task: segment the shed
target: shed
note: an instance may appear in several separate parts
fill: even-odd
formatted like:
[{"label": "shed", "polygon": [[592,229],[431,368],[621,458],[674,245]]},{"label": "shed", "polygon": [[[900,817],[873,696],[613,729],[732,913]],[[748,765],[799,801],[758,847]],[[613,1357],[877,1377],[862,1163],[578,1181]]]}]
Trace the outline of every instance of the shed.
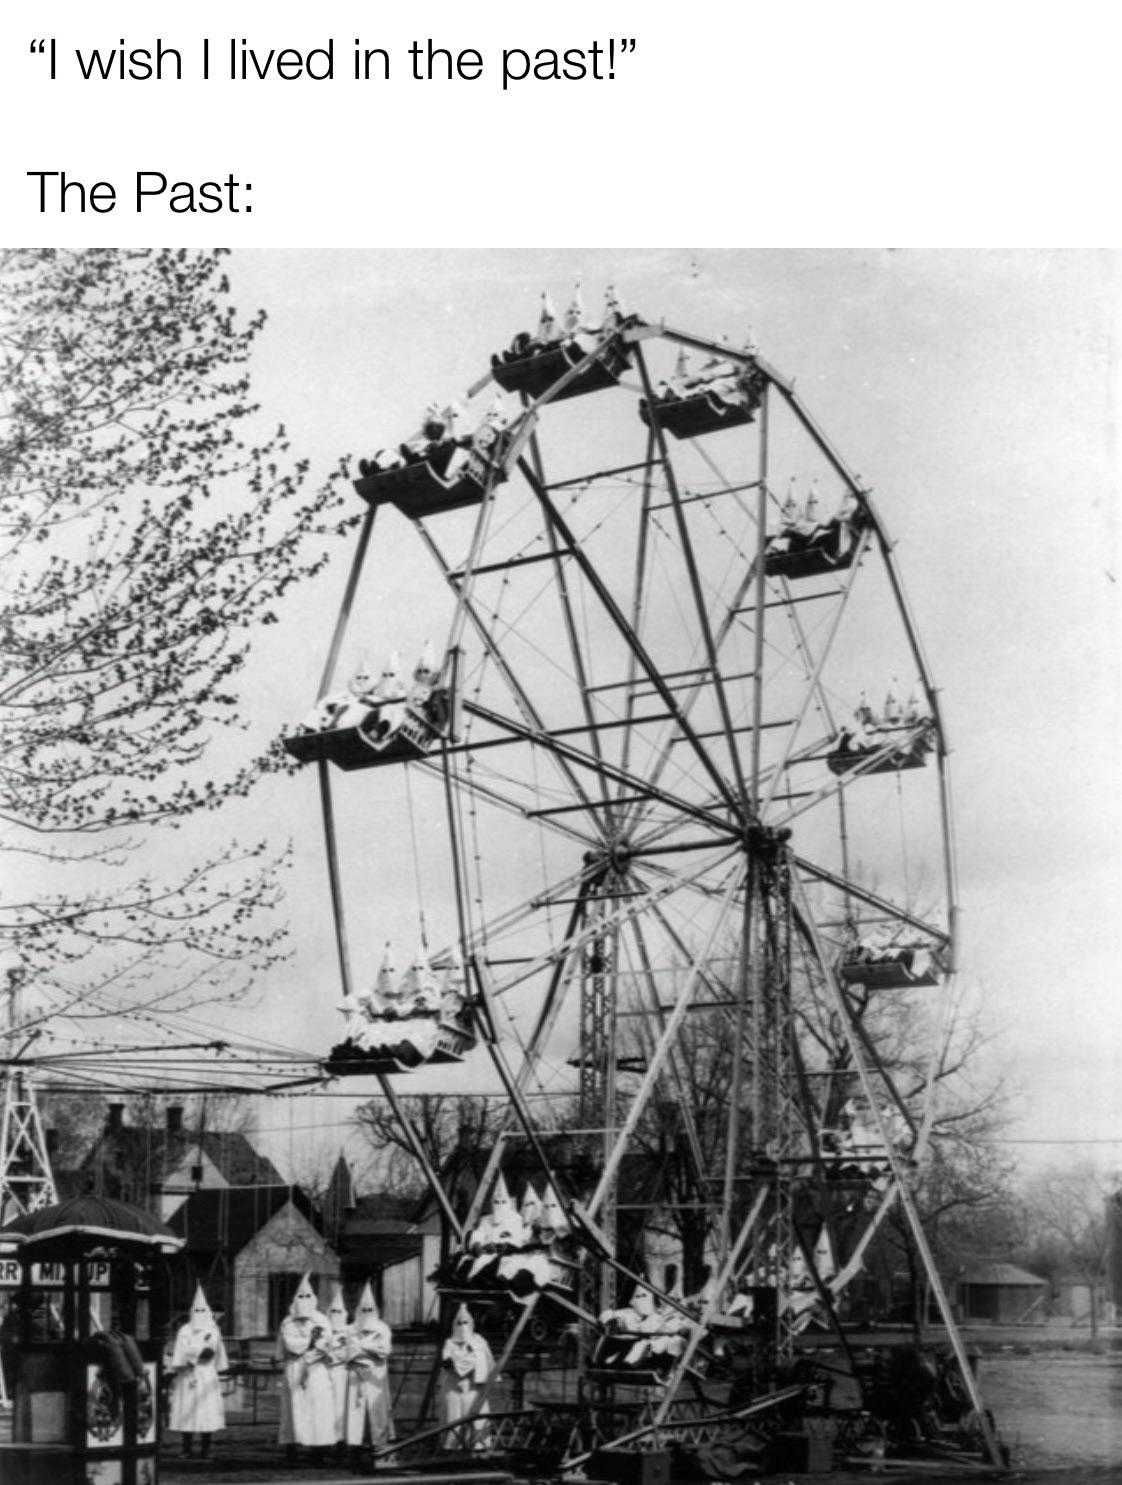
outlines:
[{"label": "shed", "polygon": [[987,1321],[1000,1324],[1043,1322],[1045,1302],[1049,1288],[1046,1280],[1010,1263],[992,1262],[973,1266],[964,1271],[958,1279],[958,1297],[963,1319],[967,1321]]}]

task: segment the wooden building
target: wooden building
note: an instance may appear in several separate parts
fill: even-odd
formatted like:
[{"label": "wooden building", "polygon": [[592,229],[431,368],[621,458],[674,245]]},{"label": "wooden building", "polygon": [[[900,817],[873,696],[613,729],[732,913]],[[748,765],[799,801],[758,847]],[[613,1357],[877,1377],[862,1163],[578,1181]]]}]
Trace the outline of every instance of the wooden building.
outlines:
[{"label": "wooden building", "polygon": [[971,1266],[960,1275],[957,1282],[958,1303],[962,1319],[967,1322],[986,1321],[999,1324],[1044,1323],[1049,1287],[1046,1280],[1010,1263],[993,1262]]}]

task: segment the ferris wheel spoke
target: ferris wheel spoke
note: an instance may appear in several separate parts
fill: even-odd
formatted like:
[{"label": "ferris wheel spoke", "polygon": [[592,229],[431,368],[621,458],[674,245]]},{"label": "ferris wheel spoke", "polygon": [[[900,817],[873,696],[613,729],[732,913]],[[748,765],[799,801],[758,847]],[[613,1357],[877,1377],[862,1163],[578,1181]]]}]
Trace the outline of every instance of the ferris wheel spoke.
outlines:
[{"label": "ferris wheel spoke", "polygon": [[[861,558],[868,546],[869,532],[866,527],[861,532],[851,568],[835,607],[827,633],[816,658],[810,666],[802,705],[792,723],[782,756],[773,769],[768,790],[761,804],[761,812],[766,812],[773,802],[777,786],[786,770],[807,712],[814,700],[821,707],[828,726],[832,726],[832,719],[822,683],[822,675],[829,658],[854,588]],[[810,652],[801,621],[793,607],[789,605],[789,617],[796,630],[800,650],[810,661]],[[783,578],[782,583],[786,598],[790,596],[789,582]]]},{"label": "ferris wheel spoke", "polygon": [[734,732],[731,712],[718,661],[718,654],[702,587],[701,578],[676,477],[666,444],[666,437],[656,411],[656,401],[645,358],[639,346],[636,354],[651,421],[651,427],[663,465],[682,555],[695,608],[695,613],[705,657],[712,681],[729,754],[732,777],[737,787],[743,817],[748,818],[748,803],[744,778]]},{"label": "ferris wheel spoke", "polygon": [[493,986],[493,995],[501,997],[548,968],[560,958],[577,952],[607,932],[655,908],[657,904],[676,893],[696,886],[701,877],[740,856],[737,847],[731,847],[693,873],[679,877],[669,876],[657,885],[645,888],[640,895],[609,911],[590,925],[572,935],[549,952],[533,958],[527,966]]},{"label": "ferris wheel spoke", "polygon": [[[474,771],[470,774],[462,773],[458,776],[456,786],[459,791],[485,802],[510,816],[526,821],[537,819],[543,828],[589,850],[599,843],[597,838],[583,832],[571,825],[532,809],[521,799],[514,794],[504,794],[496,785],[485,783],[475,777]],[[417,760],[415,765],[428,775],[442,777],[441,763],[426,758]]]},{"label": "ferris wheel spoke", "polygon": [[[465,600],[463,606],[465,616],[471,623],[482,643],[487,654],[508,687],[518,708],[531,726],[537,729],[543,728],[543,722],[528,694],[511,669],[482,616],[473,602]],[[453,570],[422,521],[415,521],[415,525],[451,590],[459,596],[459,589],[453,575]],[[560,756],[556,754],[556,766],[576,799],[589,803],[590,798],[577,777]]]},{"label": "ferris wheel spoke", "polygon": [[[552,525],[546,523],[546,532],[557,594],[559,598],[570,655],[587,730],[588,744],[598,763],[602,766],[604,762],[599,731],[595,724],[590,695],[589,680],[576,624],[563,559],[564,553],[558,544],[557,535]],[[535,428],[528,445],[530,458],[535,474],[542,487],[547,486],[539,439]],[[613,828],[614,814],[606,778],[601,771],[599,777],[600,793],[605,815],[605,833],[610,834]]]},{"label": "ferris wheel spoke", "polygon": [[[683,1063],[679,1048],[675,1047],[670,1052],[670,1069],[679,1100],[679,1112],[683,1122],[694,1168],[694,1176],[699,1194],[704,1191],[706,1165],[692,1105],[692,1091],[688,1069]],[[665,1027],[667,1013],[661,1001],[653,960],[647,944],[642,919],[634,919],[628,926],[635,943],[639,965],[636,977],[643,985],[648,1005],[648,1013],[661,1032]],[[648,1058],[653,1055],[654,1046],[652,1037],[650,1045],[642,1049]],[[625,879],[642,886],[638,878],[631,874]],[[626,939],[624,939],[625,952],[629,956]],[[643,1020],[638,1023],[646,1030]]]},{"label": "ferris wheel spoke", "polygon": [[[567,762],[604,775],[642,797],[659,803],[702,822],[724,835],[732,831],[730,822],[688,801],[664,791],[649,788],[640,778],[629,775],[606,761],[601,761],[560,738],[553,732],[524,724],[495,712],[479,703],[469,701],[464,703],[464,710],[510,735],[555,754]],[[593,814],[603,807],[600,802],[586,799],[580,808]]]},{"label": "ferris wheel spoke", "polygon": [[829,782],[810,792],[809,796],[770,823],[776,828],[787,827],[792,820],[816,808],[824,801],[852,790],[855,783],[876,771],[882,765],[907,748],[920,743],[935,731],[933,722],[925,719],[921,723],[901,732],[872,749],[844,773],[837,775]]},{"label": "ferris wheel spoke", "polygon": [[551,499],[549,494],[524,459],[519,465],[524,477],[539,499],[546,517],[604,608],[611,622],[634,656],[649,681],[690,743],[698,759],[734,816],[739,810],[738,803],[707,749],[703,746],[651,656],[624,615],[587,555]]},{"label": "ferris wheel spoke", "polygon": [[657,1042],[638,1090],[634,1094],[626,1117],[616,1136],[615,1144],[606,1158],[597,1185],[587,1205],[588,1215],[594,1220],[613,1184],[624,1154],[657,1081],[659,1073],[694,998],[698,984],[702,981],[705,964],[724,925],[737,894],[743,886],[747,873],[747,864],[742,858],[734,865],[718,911],[702,947],[691,957],[687,973]]},{"label": "ferris wheel spoke", "polygon": [[[635,633],[641,633],[645,605],[648,571],[649,525],[655,446],[653,431],[648,430],[632,587],[630,626]],[[634,650],[629,648],[627,683],[624,692],[624,714],[628,727],[624,733],[620,765],[625,771],[629,770],[632,738],[630,725],[634,721],[639,662]]]},{"label": "ferris wheel spoke", "polygon": [[840,875],[796,853],[792,859],[797,870],[826,885],[834,887],[847,897],[855,898],[894,921],[907,926],[943,945],[950,944],[949,932],[922,918],[909,909],[864,886],[853,878]]}]

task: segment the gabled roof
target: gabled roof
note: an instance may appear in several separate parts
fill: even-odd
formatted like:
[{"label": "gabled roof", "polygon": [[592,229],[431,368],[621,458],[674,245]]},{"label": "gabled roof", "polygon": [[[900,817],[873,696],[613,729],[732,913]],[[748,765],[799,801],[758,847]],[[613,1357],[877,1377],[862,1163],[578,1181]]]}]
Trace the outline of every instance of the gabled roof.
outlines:
[{"label": "gabled roof", "polygon": [[394,1230],[400,1230],[401,1223],[412,1223],[416,1218],[417,1198],[382,1192],[369,1194],[356,1199],[347,1222],[348,1228],[352,1223],[371,1224],[391,1224]]},{"label": "gabled roof", "polygon": [[984,1285],[1018,1287],[1046,1287],[1047,1281],[1015,1265],[1004,1262],[992,1262],[973,1265],[960,1275],[960,1282],[971,1285]]},{"label": "gabled roof", "polygon": [[276,1184],[241,1188],[206,1188],[192,1192],[167,1221],[167,1227],[185,1239],[186,1250],[192,1254],[224,1252],[235,1255],[289,1202],[318,1230],[314,1207],[300,1187],[290,1185]]},{"label": "gabled roof", "polygon": [[132,1172],[146,1172],[148,1186],[155,1186],[172,1171],[197,1160],[200,1148],[231,1186],[284,1185],[283,1178],[271,1160],[257,1152],[245,1134],[239,1131],[206,1131],[201,1133],[184,1130],[170,1133],[161,1128],[122,1125],[116,1128],[104,1128],[80,1164],[78,1172],[87,1172],[101,1164],[113,1168],[127,1167]]}]

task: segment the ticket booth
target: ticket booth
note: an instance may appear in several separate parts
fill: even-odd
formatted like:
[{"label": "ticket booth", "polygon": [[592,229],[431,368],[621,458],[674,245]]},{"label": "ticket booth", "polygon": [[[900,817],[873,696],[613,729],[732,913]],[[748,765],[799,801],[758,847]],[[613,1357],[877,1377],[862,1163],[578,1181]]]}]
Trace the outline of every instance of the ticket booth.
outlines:
[{"label": "ticket booth", "polygon": [[182,1240],[148,1213],[116,1201],[86,1195],[24,1215],[0,1229],[0,1284],[10,1307],[4,1328],[5,1372],[12,1380],[12,1442],[0,1445],[0,1478],[4,1485],[157,1485],[158,1465],[161,1340],[167,1328],[167,1256],[182,1247]]}]

